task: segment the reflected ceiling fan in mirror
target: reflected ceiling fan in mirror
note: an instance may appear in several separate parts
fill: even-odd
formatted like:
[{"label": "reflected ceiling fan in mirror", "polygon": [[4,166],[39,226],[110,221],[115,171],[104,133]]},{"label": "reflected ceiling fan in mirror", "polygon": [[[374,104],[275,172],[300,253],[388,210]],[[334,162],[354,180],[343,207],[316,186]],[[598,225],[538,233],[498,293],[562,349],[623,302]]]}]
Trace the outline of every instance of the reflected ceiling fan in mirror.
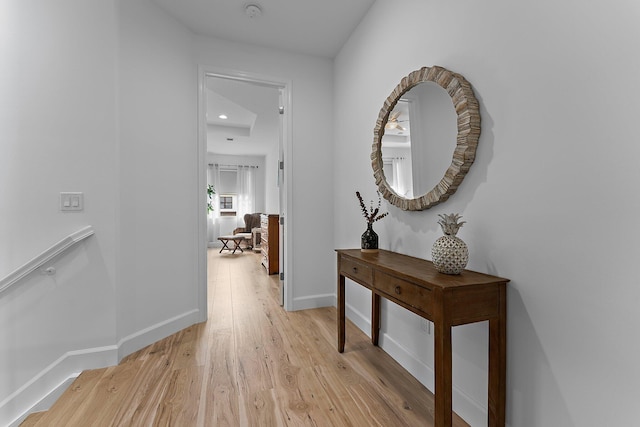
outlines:
[{"label": "reflected ceiling fan in mirror", "polygon": [[400,123],[405,122],[407,121],[405,120],[398,120],[400,115],[403,113],[399,111],[394,111],[389,118],[386,124],[385,125],[385,130],[396,130],[402,132],[406,130]]}]

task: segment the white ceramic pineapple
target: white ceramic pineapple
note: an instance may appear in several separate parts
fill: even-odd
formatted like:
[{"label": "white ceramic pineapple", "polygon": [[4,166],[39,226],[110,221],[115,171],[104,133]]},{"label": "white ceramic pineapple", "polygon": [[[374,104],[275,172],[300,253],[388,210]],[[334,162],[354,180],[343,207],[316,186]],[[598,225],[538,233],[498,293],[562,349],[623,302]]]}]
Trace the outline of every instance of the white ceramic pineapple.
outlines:
[{"label": "white ceramic pineapple", "polygon": [[466,266],[468,261],[468,248],[465,242],[456,236],[457,232],[466,221],[459,222],[461,216],[457,214],[452,214],[446,215],[440,214],[438,224],[440,224],[445,235],[437,239],[434,243],[432,249],[432,261],[435,267],[439,272],[447,274],[460,274]]}]

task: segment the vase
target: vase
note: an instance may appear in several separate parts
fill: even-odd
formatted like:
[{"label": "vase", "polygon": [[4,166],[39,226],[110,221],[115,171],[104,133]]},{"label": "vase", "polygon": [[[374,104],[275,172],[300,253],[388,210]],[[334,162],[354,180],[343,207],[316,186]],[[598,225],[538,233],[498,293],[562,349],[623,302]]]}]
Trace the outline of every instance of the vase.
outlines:
[{"label": "vase", "polygon": [[465,222],[459,222],[461,216],[457,214],[450,214],[448,215],[439,215],[441,219],[438,223],[440,224],[445,235],[437,239],[432,246],[432,261],[437,271],[446,274],[456,275],[461,273],[466,266],[469,258],[468,248],[465,242],[456,236],[459,229]]},{"label": "vase", "polygon": [[378,237],[377,233],[373,229],[371,223],[368,223],[366,231],[362,234],[361,239],[361,252],[378,252]]}]

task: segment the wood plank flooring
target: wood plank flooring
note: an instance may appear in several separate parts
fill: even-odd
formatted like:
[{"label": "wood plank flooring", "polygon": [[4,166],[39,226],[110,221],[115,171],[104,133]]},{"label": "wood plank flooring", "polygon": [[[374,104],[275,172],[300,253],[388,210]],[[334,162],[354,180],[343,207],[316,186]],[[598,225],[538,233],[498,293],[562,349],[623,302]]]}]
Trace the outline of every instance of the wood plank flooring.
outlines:
[{"label": "wood plank flooring", "polygon": [[[176,426],[180,427],[269,426],[346,426],[350,427],[433,426],[432,410],[433,395],[385,353],[370,344],[369,338],[352,324],[347,321],[347,344],[343,355],[336,351],[336,312],[334,307],[286,313],[277,303],[277,275],[268,276],[255,253],[218,254],[216,249],[208,253],[209,321],[183,330],[127,357],[118,366],[83,372],[49,411],[31,415],[21,426],[28,427]],[[468,426],[459,418],[454,416],[456,427]]]}]

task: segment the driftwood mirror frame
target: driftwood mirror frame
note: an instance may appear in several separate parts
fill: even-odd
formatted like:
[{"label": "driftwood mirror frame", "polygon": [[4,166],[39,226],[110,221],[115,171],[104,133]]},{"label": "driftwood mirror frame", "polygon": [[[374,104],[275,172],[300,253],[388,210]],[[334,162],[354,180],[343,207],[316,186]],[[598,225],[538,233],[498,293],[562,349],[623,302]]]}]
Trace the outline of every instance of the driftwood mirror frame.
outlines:
[{"label": "driftwood mirror frame", "polygon": [[[380,192],[385,199],[393,205],[403,210],[416,211],[427,209],[447,200],[457,189],[475,159],[475,155],[481,128],[480,124],[479,103],[475,97],[471,86],[460,74],[454,73],[442,67],[432,66],[419,69],[404,77],[385,101],[379,113],[374,131],[374,142],[372,148],[371,160],[375,179]],[[384,134],[385,126],[393,109],[402,96],[409,90],[422,82],[433,82],[444,88],[452,99],[457,117],[457,138],[451,164],[442,178],[432,190],[422,196],[412,199],[406,199],[396,193],[387,182],[383,169],[382,148],[382,138]]]}]

